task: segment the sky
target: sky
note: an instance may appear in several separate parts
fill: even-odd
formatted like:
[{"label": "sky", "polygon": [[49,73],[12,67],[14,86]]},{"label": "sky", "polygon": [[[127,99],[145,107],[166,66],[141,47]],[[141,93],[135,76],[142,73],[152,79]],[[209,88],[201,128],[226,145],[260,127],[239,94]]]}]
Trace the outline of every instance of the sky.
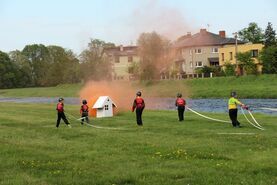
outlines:
[{"label": "sky", "polygon": [[77,54],[86,49],[87,45],[91,38],[101,39],[107,42],[112,42],[118,45],[135,45],[140,33],[155,31],[163,35],[171,40],[175,40],[188,32],[194,33],[198,32],[200,28],[206,28],[209,32],[217,33],[221,30],[225,30],[227,36],[233,37],[232,33],[247,27],[250,22],[256,22],[264,31],[268,22],[272,23],[275,31],[277,27],[277,0],[211,0],[207,1],[185,0],[46,0],[42,1],[36,0],[0,0],[0,18],[1,22],[0,33],[0,50],[6,52],[23,49],[25,45],[32,44],[57,45],[73,50]]}]

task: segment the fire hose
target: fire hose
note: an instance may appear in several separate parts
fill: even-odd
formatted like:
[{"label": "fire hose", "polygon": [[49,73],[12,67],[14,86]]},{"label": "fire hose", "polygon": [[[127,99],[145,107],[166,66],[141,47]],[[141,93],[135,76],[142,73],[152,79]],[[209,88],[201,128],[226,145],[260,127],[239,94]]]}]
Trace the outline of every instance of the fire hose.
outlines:
[{"label": "fire hose", "polygon": [[[241,108],[243,114],[246,119],[250,124],[256,128],[261,130],[265,130],[257,121],[254,117],[252,113],[248,110],[248,112],[253,120],[256,124],[256,125],[254,124],[249,120],[245,114],[243,109]],[[227,121],[213,118],[206,116],[192,109],[187,106],[186,107],[187,109],[192,112],[204,118],[214,121],[225,123],[232,123],[229,121]]]}]

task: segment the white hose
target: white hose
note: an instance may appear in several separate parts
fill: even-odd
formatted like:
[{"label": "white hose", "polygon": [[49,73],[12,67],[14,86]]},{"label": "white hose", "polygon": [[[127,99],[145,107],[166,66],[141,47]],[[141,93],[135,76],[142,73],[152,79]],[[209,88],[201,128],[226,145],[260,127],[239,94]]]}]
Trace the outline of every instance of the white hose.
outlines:
[{"label": "white hose", "polygon": [[86,123],[85,124],[91,127],[97,128],[100,129],[115,130],[129,130],[127,129],[121,128],[107,127],[102,127],[93,125]]},{"label": "white hose", "polygon": [[277,108],[269,108],[263,107],[265,108],[258,108],[260,109],[273,111],[277,111]]},{"label": "white hose", "polygon": [[82,117],[76,120],[79,120],[87,118],[89,116],[85,116],[83,117]]},{"label": "white hose", "polygon": [[262,127],[257,121],[249,110],[248,111],[248,112],[252,118],[255,123],[260,127],[262,128]]},{"label": "white hose", "polygon": [[213,118],[203,115],[199,113],[194,110],[193,110],[190,108],[186,106],[187,109],[192,112],[204,118],[214,121],[226,123],[232,123],[229,121],[227,121]]},{"label": "white hose", "polygon": [[241,108],[242,113],[247,121],[253,126],[258,129],[263,130],[265,130],[263,128],[256,125],[249,120],[246,115],[243,109]]},{"label": "white hose", "polygon": [[[129,130],[127,129],[121,128],[107,127],[102,127],[93,125],[86,123],[85,124],[91,127],[97,128],[100,129],[117,130]],[[81,119],[86,117],[79,118],[79,119],[72,115],[67,113],[67,115],[68,115],[76,120],[80,120]]]}]

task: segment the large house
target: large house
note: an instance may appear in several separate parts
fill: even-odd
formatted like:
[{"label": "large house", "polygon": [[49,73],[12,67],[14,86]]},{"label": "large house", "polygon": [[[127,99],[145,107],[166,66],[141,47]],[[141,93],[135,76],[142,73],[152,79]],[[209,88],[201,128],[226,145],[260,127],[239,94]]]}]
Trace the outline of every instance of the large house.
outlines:
[{"label": "large house", "polygon": [[132,79],[132,73],[131,75],[128,71],[128,68],[134,63],[136,63],[140,61],[140,59],[138,55],[137,46],[125,46],[125,47],[121,45],[121,46],[110,48],[104,50],[104,56],[107,57],[109,58],[107,59],[111,62],[112,68],[112,76],[113,80],[128,80]]},{"label": "large house", "polygon": [[[205,29],[200,29],[200,32],[193,35],[190,33],[181,37],[177,41],[174,46],[177,51],[177,56],[175,62],[179,69],[179,74],[185,74],[189,75],[195,73],[195,69],[205,66],[220,66],[219,53],[219,49],[224,47],[226,45],[236,45],[236,39],[232,38],[227,38],[225,31],[219,31],[219,34],[216,34],[209,32]],[[243,44],[243,42],[237,40],[237,45]]]},{"label": "large house", "polygon": [[[224,66],[227,62],[234,65],[239,63],[239,61],[237,61],[235,56],[236,50],[238,53],[251,52],[251,55],[254,60],[255,65],[256,63],[257,71],[260,72],[262,71],[262,65],[260,61],[259,60],[259,55],[261,51],[264,46],[263,44],[257,44],[247,43],[245,44],[236,46],[232,45],[227,45],[222,48],[219,49],[219,58],[220,66]],[[243,73],[243,71],[240,67],[238,73]]]}]

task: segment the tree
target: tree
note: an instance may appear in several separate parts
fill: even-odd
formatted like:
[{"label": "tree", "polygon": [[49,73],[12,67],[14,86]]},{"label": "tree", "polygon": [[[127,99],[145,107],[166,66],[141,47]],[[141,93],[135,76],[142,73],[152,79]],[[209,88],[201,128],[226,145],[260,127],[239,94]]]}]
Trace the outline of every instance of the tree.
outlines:
[{"label": "tree", "polygon": [[247,42],[258,43],[262,43],[263,41],[264,35],[263,37],[262,29],[259,27],[258,27],[257,23],[252,22],[251,24],[250,22],[248,27],[243,29],[238,32],[238,35],[241,40]]},{"label": "tree", "polygon": [[277,46],[268,46],[268,47],[263,49],[261,53],[261,59],[263,63],[263,73],[272,73],[276,74],[277,72]]},{"label": "tree", "polygon": [[235,74],[235,65],[231,64],[230,62],[226,62],[224,66],[224,71],[226,76],[234,76]]},{"label": "tree", "polygon": [[139,74],[140,70],[139,65],[137,62],[132,62],[130,66],[129,64],[128,70],[128,73],[132,75],[134,78],[134,79],[138,79],[139,78]]},{"label": "tree", "polygon": [[256,74],[257,72],[256,65],[254,63],[254,59],[252,57],[251,52],[243,52],[245,53],[239,52],[236,57],[239,62],[239,66],[242,67],[244,72],[246,72],[246,74]]},{"label": "tree", "polygon": [[9,58],[8,54],[5,53],[1,51],[0,52],[0,88],[13,88],[17,86],[17,81],[16,77],[17,73],[17,68],[15,64],[11,62],[10,58]]},{"label": "tree", "polygon": [[49,68],[48,72],[46,76],[46,85],[56,85],[64,83],[75,83],[80,81],[79,61],[71,50],[67,50],[59,46],[48,46],[49,54],[50,54],[51,60],[49,64]]},{"label": "tree", "polygon": [[139,38],[137,42],[137,43],[139,50],[139,55],[141,59],[140,65],[141,73],[141,79],[144,80],[151,80],[157,78],[161,69],[167,64],[168,56],[167,54],[170,43],[169,41],[161,36],[155,32],[151,32],[153,33],[142,33]]},{"label": "tree", "polygon": [[276,45],[276,34],[275,29],[274,31],[272,25],[269,21],[267,27],[268,28],[266,28],[264,37],[265,37],[264,43],[265,47],[273,46]]},{"label": "tree", "polygon": [[48,48],[45,46],[41,44],[32,44],[34,45],[29,45],[25,46],[23,50],[22,49],[22,54],[27,57],[28,61],[30,64],[32,70],[31,74],[32,80],[35,86],[45,86],[46,84],[46,76],[48,72],[50,62],[51,62],[50,54]]},{"label": "tree", "polygon": [[14,50],[16,51],[11,51],[9,54],[9,56],[12,62],[17,66],[18,70],[16,77],[17,81],[17,87],[28,87],[33,86],[32,78],[31,73],[32,73],[32,69],[27,57],[20,52],[19,50]]},{"label": "tree", "polygon": [[90,43],[88,43],[88,48],[83,51],[80,56],[81,65],[82,77],[83,79],[88,80],[92,79],[95,80],[102,80],[111,79],[111,75],[112,67],[108,59],[103,58],[103,53],[106,48],[116,47],[113,43],[107,43],[101,40],[97,39],[91,39]]}]

